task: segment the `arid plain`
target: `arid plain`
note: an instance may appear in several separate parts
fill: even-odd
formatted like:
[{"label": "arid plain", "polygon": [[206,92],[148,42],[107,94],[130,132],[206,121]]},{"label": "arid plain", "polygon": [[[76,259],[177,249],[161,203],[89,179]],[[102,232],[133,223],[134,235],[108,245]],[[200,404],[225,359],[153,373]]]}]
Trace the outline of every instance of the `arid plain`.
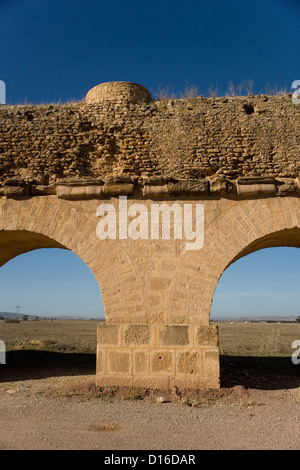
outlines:
[{"label": "arid plain", "polygon": [[175,389],[168,393],[143,389],[101,388],[95,386],[96,348],[96,321],[39,320],[15,323],[0,322],[0,331],[7,348],[7,364],[1,366],[0,386],[1,402],[0,422],[1,426],[0,449],[135,449],[151,450],[242,449],[298,449],[300,445],[299,425],[300,421],[300,365],[292,364],[292,342],[300,338],[300,324],[268,323],[218,323],[220,338],[221,389],[179,392]]}]

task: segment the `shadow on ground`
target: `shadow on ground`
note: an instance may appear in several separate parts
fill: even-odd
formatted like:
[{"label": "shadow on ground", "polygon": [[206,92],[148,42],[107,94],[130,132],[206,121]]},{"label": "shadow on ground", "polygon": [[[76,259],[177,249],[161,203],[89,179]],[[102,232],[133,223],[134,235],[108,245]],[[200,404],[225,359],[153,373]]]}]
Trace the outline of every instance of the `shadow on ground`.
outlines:
[{"label": "shadow on ground", "polygon": [[[221,385],[222,388],[231,388],[238,385],[247,388],[266,390],[273,390],[288,389],[300,387],[300,363],[298,366],[293,364],[290,357],[266,357],[232,356],[220,355]],[[96,372],[96,354],[51,352],[35,350],[16,350],[7,352],[6,357],[6,365],[0,365],[0,382],[16,381],[38,379],[53,377],[88,375],[94,376]]]},{"label": "shadow on ground", "polygon": [[231,356],[221,355],[220,357],[221,387],[229,388],[240,385],[246,388],[265,390],[275,390],[288,389],[300,387],[300,365],[293,364],[290,357],[262,357],[240,356]]},{"label": "shadow on ground", "polygon": [[33,350],[17,350],[6,352],[6,364],[0,366],[0,383],[13,381],[39,379],[53,377],[83,375],[95,375],[96,371],[96,355],[94,354],[53,352]]}]

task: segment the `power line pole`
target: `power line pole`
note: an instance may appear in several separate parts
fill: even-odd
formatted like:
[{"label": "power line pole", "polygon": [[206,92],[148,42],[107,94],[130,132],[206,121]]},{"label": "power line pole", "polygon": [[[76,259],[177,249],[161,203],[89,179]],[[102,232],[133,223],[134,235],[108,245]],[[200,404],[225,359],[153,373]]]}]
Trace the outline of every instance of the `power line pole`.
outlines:
[{"label": "power line pole", "polygon": [[18,312],[21,307],[17,305],[16,307],[15,305],[16,311],[16,318],[18,321]]}]

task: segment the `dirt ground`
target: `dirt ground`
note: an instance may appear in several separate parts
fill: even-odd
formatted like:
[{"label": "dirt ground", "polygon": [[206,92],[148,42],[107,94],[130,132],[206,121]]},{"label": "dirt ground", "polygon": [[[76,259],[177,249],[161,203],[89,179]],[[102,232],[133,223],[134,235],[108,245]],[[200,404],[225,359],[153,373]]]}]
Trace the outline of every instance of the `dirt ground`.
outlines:
[{"label": "dirt ground", "polygon": [[50,449],[73,450],[77,449],[134,450],[260,449],[300,449],[300,383],[299,379],[284,377],[285,389],[281,386],[280,380],[272,385],[270,378],[265,375],[265,382],[259,382],[261,387],[252,379],[252,386],[242,385],[234,385],[233,378],[219,391],[201,391],[196,394],[187,392],[181,394],[175,391],[168,395],[161,392],[122,390],[115,389],[99,390],[94,386],[94,374],[82,375],[82,367],[76,369],[54,369],[45,371],[34,367],[31,371],[27,370],[22,380],[13,379],[0,382],[0,450]]},{"label": "dirt ground", "polygon": [[78,450],[162,450],[281,449],[300,449],[300,365],[293,365],[290,357],[221,356],[221,370],[222,386],[220,391],[179,392],[173,389],[169,394],[159,391],[115,389],[97,389],[94,384],[95,354],[60,351],[47,351],[22,349],[22,344],[18,349],[7,352],[7,364],[0,367],[0,450],[47,449]]}]

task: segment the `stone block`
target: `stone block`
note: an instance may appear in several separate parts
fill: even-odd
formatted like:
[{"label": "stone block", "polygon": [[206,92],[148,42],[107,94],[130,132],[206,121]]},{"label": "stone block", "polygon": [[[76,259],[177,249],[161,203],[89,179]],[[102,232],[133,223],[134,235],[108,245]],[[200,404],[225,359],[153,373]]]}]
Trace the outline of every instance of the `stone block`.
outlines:
[{"label": "stone block", "polygon": [[142,376],[134,376],[133,379],[133,386],[136,387],[140,388],[138,387],[148,388],[154,390],[169,390],[170,386],[170,378],[169,376],[159,377],[154,376],[150,377]]},{"label": "stone block", "polygon": [[159,291],[169,288],[172,283],[172,278],[167,276],[151,276],[150,279],[150,289],[153,291]]},{"label": "stone block", "polygon": [[203,352],[203,377],[214,377],[219,378],[220,373],[219,356],[219,350],[217,349],[208,349]]},{"label": "stone block", "polygon": [[208,194],[208,181],[204,178],[200,180],[184,180],[174,183],[168,183],[168,193],[173,196],[184,195],[202,196]]},{"label": "stone block", "polygon": [[96,374],[105,374],[106,372],[106,350],[101,348],[97,347],[97,357],[96,370]]},{"label": "stone block", "polygon": [[96,377],[96,386],[99,387],[132,387],[133,383],[133,377],[131,376],[124,376],[110,375],[106,376],[98,375]]},{"label": "stone block", "polygon": [[171,312],[169,316],[170,323],[175,324],[186,324],[188,321],[188,315],[174,312]]},{"label": "stone block", "polygon": [[87,198],[91,198],[95,197],[96,198],[101,196],[103,191],[103,186],[99,185],[100,186],[94,185],[88,185],[86,186],[85,187],[85,194]]},{"label": "stone block", "polygon": [[150,198],[161,197],[162,195],[166,195],[168,191],[168,185],[166,184],[164,185],[147,185],[143,186],[142,193],[143,191],[143,196],[146,198]]},{"label": "stone block", "polygon": [[58,184],[56,188],[56,193],[58,198],[65,199],[69,199],[71,194],[71,187],[59,184]]},{"label": "stone block", "polygon": [[219,377],[200,377],[198,381],[198,388],[201,389],[220,389],[220,381]]},{"label": "stone block", "polygon": [[115,374],[113,373],[127,374],[131,373],[132,366],[131,353],[126,351],[109,351],[108,354],[108,373],[110,373]]},{"label": "stone block", "polygon": [[111,184],[106,184],[101,188],[102,192],[103,195],[108,196],[110,196],[129,195],[133,193],[134,185],[131,183],[118,183],[120,184],[114,183],[109,183]]},{"label": "stone block", "polygon": [[173,372],[174,366],[174,351],[167,351],[163,350],[165,351],[156,351],[152,352],[151,359],[151,369],[153,373],[162,373],[169,374]]},{"label": "stone block", "polygon": [[175,386],[178,391],[182,391],[196,389],[196,390],[200,388],[199,386],[200,380],[198,377],[194,376],[184,377],[177,376],[175,377],[170,377],[170,389],[174,390]]},{"label": "stone block", "polygon": [[14,198],[25,197],[29,195],[30,193],[30,187],[28,183],[21,179],[10,179],[4,182],[4,193],[7,198]]},{"label": "stone block", "polygon": [[118,325],[103,324],[99,324],[97,329],[98,341],[99,346],[119,346],[120,344],[119,330],[120,326]]},{"label": "stone block", "polygon": [[195,340],[195,346],[198,347],[205,346],[214,347],[218,347],[219,343],[219,338],[218,329],[217,325],[205,325],[201,326],[198,326],[194,329],[196,329]]},{"label": "stone block", "polygon": [[256,177],[250,178],[252,177],[246,178],[239,178],[237,181],[237,191],[238,195],[244,197],[265,196],[269,196],[277,194],[277,188],[275,183],[275,179],[271,177],[260,177],[254,178]]},{"label": "stone block", "polygon": [[158,344],[161,346],[183,347],[188,345],[190,343],[189,334],[189,327],[185,325],[178,325],[172,326],[166,326],[158,332]]},{"label": "stone block", "polygon": [[200,350],[188,350],[190,351],[177,352],[176,365],[176,374],[189,375],[193,376],[198,375],[196,376],[201,376],[202,372],[202,355]]},{"label": "stone block", "polygon": [[130,325],[124,328],[124,342],[125,346],[145,346],[150,344],[151,338],[150,327],[147,325]]},{"label": "stone block", "polygon": [[137,375],[149,375],[149,352],[147,351],[134,351],[133,354],[133,373]]}]

